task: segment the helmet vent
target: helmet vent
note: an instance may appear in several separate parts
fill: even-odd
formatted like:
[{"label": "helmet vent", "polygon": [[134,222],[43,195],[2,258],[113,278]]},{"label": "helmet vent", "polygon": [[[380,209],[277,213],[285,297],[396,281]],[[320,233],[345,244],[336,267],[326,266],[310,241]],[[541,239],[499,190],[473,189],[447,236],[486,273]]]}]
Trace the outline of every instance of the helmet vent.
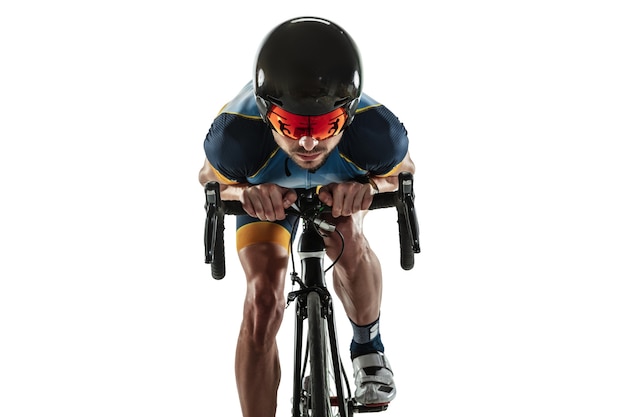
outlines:
[{"label": "helmet vent", "polygon": [[336,108],[345,106],[347,103],[351,101],[351,99],[350,97],[346,97],[335,101],[334,106]]},{"label": "helmet vent", "polygon": [[276,105],[280,107],[284,106],[283,105],[283,102],[279,99],[273,96],[269,95],[267,96],[267,100]]}]

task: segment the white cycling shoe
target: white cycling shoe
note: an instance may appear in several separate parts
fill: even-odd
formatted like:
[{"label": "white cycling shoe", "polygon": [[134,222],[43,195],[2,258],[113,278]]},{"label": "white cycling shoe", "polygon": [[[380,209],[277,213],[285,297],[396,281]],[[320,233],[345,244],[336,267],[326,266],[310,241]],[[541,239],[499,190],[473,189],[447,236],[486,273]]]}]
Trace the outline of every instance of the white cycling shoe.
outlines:
[{"label": "white cycling shoe", "polygon": [[360,403],[367,406],[373,406],[387,404],[396,397],[396,390],[393,378],[393,373],[388,360],[382,352],[378,352],[359,356],[353,359],[353,365],[355,380],[355,399]]}]

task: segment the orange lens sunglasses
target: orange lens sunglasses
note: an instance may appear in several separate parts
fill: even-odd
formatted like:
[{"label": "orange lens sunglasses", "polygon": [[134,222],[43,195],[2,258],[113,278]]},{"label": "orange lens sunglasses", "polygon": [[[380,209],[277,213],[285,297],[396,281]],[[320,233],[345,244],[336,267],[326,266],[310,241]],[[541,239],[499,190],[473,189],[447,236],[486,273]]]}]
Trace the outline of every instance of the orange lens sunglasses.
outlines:
[{"label": "orange lens sunglasses", "polygon": [[294,140],[299,140],[303,137],[312,137],[320,141],[328,139],[338,134],[344,126],[348,118],[346,111],[342,108],[336,109],[328,113],[316,116],[304,116],[291,113],[273,104],[268,111],[268,120],[272,127],[279,133],[284,136]]}]

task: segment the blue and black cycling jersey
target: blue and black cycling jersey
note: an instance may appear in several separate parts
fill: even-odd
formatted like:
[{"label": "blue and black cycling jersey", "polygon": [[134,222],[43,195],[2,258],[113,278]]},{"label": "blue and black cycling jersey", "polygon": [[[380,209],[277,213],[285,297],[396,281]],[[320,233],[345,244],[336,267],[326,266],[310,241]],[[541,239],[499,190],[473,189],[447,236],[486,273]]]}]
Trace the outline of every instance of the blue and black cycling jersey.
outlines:
[{"label": "blue and black cycling jersey", "polygon": [[395,115],[383,105],[363,93],[353,121],[345,130],[337,147],[333,149],[324,164],[313,172],[300,167],[276,144],[270,127],[263,121],[257,108],[251,81],[249,82],[234,99],[224,106],[214,120],[204,141],[205,154],[209,162],[226,183],[249,183],[253,184],[272,183],[289,188],[308,188],[336,182],[345,182],[365,175],[384,176],[393,174],[395,169],[404,159],[408,151],[408,138],[405,128]]}]

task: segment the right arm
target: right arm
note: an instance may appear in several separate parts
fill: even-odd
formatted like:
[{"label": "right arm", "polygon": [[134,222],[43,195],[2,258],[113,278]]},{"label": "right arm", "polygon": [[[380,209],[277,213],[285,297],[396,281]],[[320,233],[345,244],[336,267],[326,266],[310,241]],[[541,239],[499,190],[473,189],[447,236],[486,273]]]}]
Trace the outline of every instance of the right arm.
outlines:
[{"label": "right arm", "polygon": [[292,205],[296,201],[297,196],[294,190],[282,187],[272,183],[253,185],[246,183],[238,183],[226,180],[216,172],[206,157],[204,163],[199,173],[199,181],[204,187],[209,181],[214,181],[220,183],[220,192],[222,200],[233,200],[241,202],[243,208],[250,216],[269,221],[280,220],[284,219],[286,215],[284,210]]},{"label": "right arm", "polygon": [[223,177],[219,176],[206,157],[205,158],[204,163],[199,173],[199,182],[204,187],[207,183],[212,181],[220,183],[220,195],[223,200],[234,200],[241,201],[241,196],[243,191],[249,184],[243,184],[230,181],[227,182]]}]

